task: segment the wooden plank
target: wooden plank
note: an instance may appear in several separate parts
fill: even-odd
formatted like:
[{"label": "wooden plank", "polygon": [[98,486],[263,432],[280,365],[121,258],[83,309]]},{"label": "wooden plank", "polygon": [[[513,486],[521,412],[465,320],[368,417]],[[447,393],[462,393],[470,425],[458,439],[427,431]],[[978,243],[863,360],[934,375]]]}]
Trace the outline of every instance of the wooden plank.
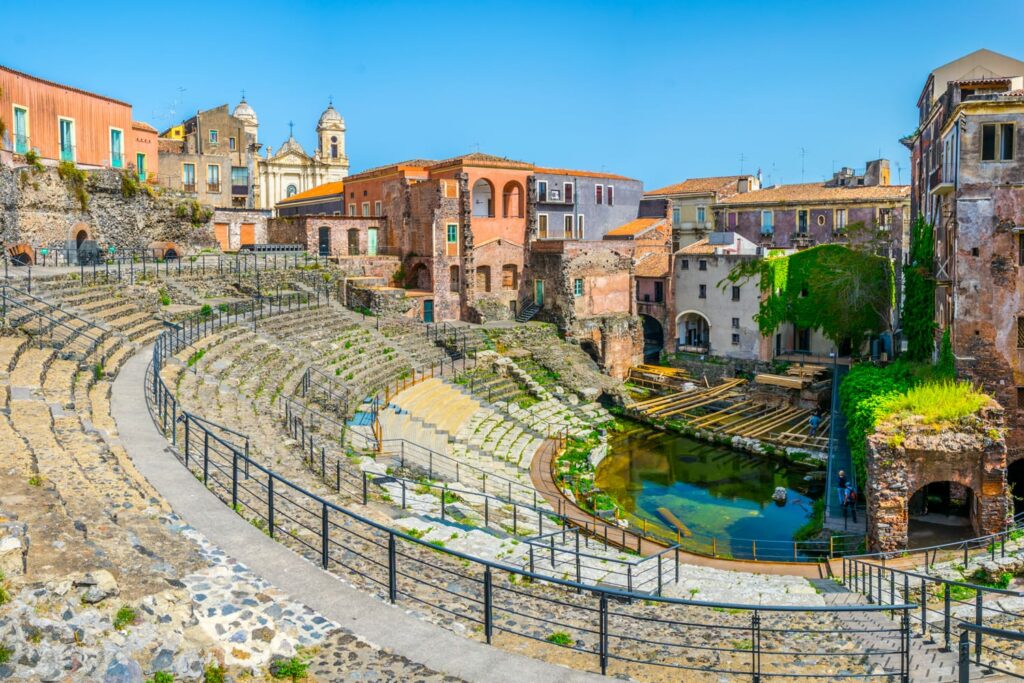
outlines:
[{"label": "wooden plank", "polygon": [[802,389],[811,381],[807,378],[801,377],[792,377],[783,375],[765,374],[759,374],[755,376],[755,382],[760,384],[771,385],[794,389]]},{"label": "wooden plank", "polygon": [[692,537],[692,533],[685,524],[676,517],[671,511],[664,507],[658,507],[657,511],[668,523],[674,526],[686,537]]}]

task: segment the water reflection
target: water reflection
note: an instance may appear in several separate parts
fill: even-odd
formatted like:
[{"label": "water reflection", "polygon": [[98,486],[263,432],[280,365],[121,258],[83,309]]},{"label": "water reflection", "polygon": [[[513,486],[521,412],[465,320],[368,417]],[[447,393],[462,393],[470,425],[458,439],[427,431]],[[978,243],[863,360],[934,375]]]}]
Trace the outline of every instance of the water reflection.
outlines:
[{"label": "water reflection", "polygon": [[[791,541],[794,533],[811,516],[812,502],[822,494],[821,487],[805,481],[807,471],[774,459],[750,455],[639,425],[631,425],[628,431],[610,436],[610,453],[600,465],[597,475],[597,486],[611,495],[634,517],[630,522],[661,526],[669,536],[677,533],[670,517],[675,516],[695,537],[714,536],[720,539],[755,539],[767,541]],[[771,499],[779,486],[786,488],[787,500],[780,505]],[[671,514],[667,517],[661,507]]]}]

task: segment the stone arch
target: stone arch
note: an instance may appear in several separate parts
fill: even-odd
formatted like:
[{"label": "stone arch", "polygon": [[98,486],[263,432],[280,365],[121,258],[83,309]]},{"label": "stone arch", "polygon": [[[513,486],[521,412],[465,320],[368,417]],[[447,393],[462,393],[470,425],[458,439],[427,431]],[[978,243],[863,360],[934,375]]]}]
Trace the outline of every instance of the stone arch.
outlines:
[{"label": "stone arch", "polygon": [[922,484],[912,493],[907,501],[907,548],[926,547],[983,535],[977,524],[977,499],[972,487],[956,481],[938,479]]},{"label": "stone arch", "polygon": [[1014,509],[1014,514],[1024,512],[1024,458],[1018,458],[1009,463],[1007,470],[1007,484],[1011,493]]},{"label": "stone arch", "polygon": [[677,342],[680,347],[685,347],[706,352],[710,346],[710,333],[711,327],[709,319],[701,312],[696,310],[688,310],[680,313],[676,316]]},{"label": "stone arch", "polygon": [[522,218],[524,215],[524,191],[522,185],[518,182],[513,180],[506,183],[503,189],[502,194],[503,217],[508,218]]},{"label": "stone arch", "polygon": [[489,180],[482,178],[474,183],[472,190],[472,215],[475,217],[494,217],[494,186]]},{"label": "stone arch", "polygon": [[423,263],[418,263],[413,268],[411,272],[409,281],[414,289],[425,290],[432,290],[431,275],[429,268]]},{"label": "stone arch", "polygon": [[75,249],[79,251],[82,247],[84,242],[91,240],[91,233],[88,224],[80,222],[74,225],[71,230],[71,238],[75,243]]}]

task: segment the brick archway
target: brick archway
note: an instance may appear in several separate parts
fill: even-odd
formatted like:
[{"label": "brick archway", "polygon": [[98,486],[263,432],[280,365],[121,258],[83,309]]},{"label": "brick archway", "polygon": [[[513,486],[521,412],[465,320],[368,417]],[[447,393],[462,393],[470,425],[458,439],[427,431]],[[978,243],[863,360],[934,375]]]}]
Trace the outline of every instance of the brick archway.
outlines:
[{"label": "brick archway", "polygon": [[[981,433],[944,431],[938,434],[928,430],[910,428],[908,435],[894,430],[877,432],[868,439],[867,467],[868,483],[866,488],[868,545],[871,551],[890,551],[907,549],[909,537],[910,501],[915,493],[932,483],[950,482],[970,490],[974,496],[970,517],[975,536],[998,532],[1004,527],[1007,516],[1006,446],[1004,441],[987,438]],[[1001,425],[1001,410],[985,410],[989,418],[995,417]]]}]

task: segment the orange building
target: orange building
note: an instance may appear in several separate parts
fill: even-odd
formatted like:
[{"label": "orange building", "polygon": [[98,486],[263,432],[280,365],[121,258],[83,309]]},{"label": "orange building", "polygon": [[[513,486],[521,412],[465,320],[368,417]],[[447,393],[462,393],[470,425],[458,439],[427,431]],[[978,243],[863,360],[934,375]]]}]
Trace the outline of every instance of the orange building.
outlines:
[{"label": "orange building", "polygon": [[142,177],[156,178],[158,169],[157,134],[149,125],[132,120],[131,104],[75,88],[55,83],[0,66],[0,117],[6,125],[7,131],[0,145],[21,156],[33,149],[44,162],[70,161],[83,168],[120,168],[137,170]]}]

